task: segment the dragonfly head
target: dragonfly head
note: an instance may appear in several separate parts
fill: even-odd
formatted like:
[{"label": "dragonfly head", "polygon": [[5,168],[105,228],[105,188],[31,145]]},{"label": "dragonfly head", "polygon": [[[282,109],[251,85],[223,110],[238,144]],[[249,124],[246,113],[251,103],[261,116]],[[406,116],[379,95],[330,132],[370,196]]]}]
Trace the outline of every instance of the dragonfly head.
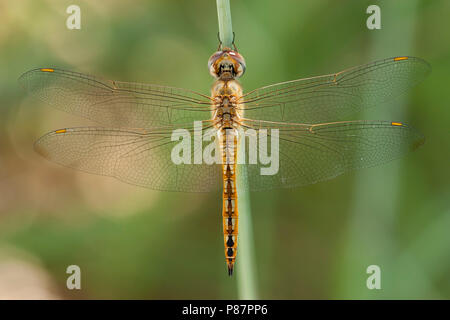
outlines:
[{"label": "dragonfly head", "polygon": [[227,48],[223,49],[225,50],[215,52],[209,59],[208,63],[208,67],[211,75],[216,78],[225,79],[239,78],[244,74],[245,70],[245,61],[242,55],[237,52]]}]

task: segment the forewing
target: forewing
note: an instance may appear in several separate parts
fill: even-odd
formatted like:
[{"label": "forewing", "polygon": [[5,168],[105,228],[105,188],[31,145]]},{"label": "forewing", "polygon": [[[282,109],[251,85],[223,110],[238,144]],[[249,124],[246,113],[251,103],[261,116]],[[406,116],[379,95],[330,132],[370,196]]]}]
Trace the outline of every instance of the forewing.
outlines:
[{"label": "forewing", "polygon": [[210,118],[210,101],[208,97],[188,90],[176,88],[146,84],[123,82],[107,80],[80,73],[51,68],[42,68],[29,71],[22,75],[19,81],[25,89],[45,102],[56,108],[78,116],[87,118],[106,126],[134,128],[145,128],[192,122],[196,120],[205,120]]},{"label": "forewing", "polygon": [[310,123],[319,123],[340,120],[367,107],[371,107],[401,94],[425,78],[431,70],[430,65],[422,59],[413,57],[396,57],[378,61],[365,65],[356,67],[333,74],[279,83],[257,89],[245,94],[242,99],[245,104],[245,117],[250,119],[285,122]]}]

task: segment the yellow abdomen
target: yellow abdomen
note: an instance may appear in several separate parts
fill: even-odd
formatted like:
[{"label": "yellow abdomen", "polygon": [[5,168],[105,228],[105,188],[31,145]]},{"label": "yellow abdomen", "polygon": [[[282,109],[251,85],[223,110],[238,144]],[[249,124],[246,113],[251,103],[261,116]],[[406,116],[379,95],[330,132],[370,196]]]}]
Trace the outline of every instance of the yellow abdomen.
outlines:
[{"label": "yellow abdomen", "polygon": [[234,80],[217,80],[212,87],[213,111],[213,120],[219,132],[219,141],[221,149],[222,161],[223,193],[223,207],[222,212],[225,255],[228,270],[228,274],[232,275],[236,259],[237,249],[238,225],[238,214],[236,180],[236,172],[238,140],[239,140],[238,131],[240,124],[240,119],[243,115],[241,105],[237,103],[242,98],[242,89],[238,81]]}]

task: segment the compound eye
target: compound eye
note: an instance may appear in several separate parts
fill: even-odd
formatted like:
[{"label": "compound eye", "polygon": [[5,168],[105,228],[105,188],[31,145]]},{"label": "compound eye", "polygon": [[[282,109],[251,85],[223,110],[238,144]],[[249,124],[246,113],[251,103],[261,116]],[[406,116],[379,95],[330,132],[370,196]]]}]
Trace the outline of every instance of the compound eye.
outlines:
[{"label": "compound eye", "polygon": [[242,76],[245,72],[245,64],[243,65],[240,63],[239,62],[238,67],[236,71],[236,77],[238,77],[238,78]]},{"label": "compound eye", "polygon": [[237,63],[238,66],[237,67],[235,71],[236,73],[236,77],[240,77],[245,73],[246,67],[245,60],[242,55],[235,51],[230,51],[230,54]]},{"label": "compound eye", "polygon": [[216,69],[216,63],[219,58],[223,55],[223,51],[218,51],[211,55],[211,56],[208,61],[208,69],[210,73],[212,76],[217,78],[218,76],[217,72],[219,71],[217,70]]},{"label": "compound eye", "polygon": [[211,75],[216,78],[220,78],[221,67],[227,66],[231,64],[235,75],[234,76],[238,78],[244,74],[246,68],[245,65],[245,61],[243,57],[238,52],[229,50],[225,50],[223,51],[217,51],[209,58],[208,63],[208,68]]},{"label": "compound eye", "polygon": [[209,67],[209,71],[212,76],[216,78],[220,77],[219,76],[217,71],[215,67],[215,64],[211,64]]}]

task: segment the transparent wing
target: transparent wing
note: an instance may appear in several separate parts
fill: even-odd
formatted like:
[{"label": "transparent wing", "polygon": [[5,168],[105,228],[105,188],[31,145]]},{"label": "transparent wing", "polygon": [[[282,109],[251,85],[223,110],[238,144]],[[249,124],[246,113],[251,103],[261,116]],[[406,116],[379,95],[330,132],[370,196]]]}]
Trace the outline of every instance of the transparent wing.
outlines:
[{"label": "transparent wing", "polygon": [[[127,183],[157,190],[193,192],[204,192],[220,188],[221,170],[218,165],[196,164],[176,164],[172,161],[171,154],[172,150],[179,141],[171,141],[171,135],[177,127],[169,127],[157,129],[151,129],[147,132],[143,131],[112,129],[96,127],[83,127],[57,130],[49,133],[40,138],[35,144],[35,150],[49,160],[68,167],[95,174],[111,176]],[[197,153],[201,155],[202,149],[194,146],[191,155],[192,159]],[[210,128],[209,123],[204,126],[204,130]]]},{"label": "transparent wing", "polygon": [[254,90],[244,95],[242,99],[245,103],[245,118],[270,121],[306,123],[316,123],[340,120],[353,113],[399,95],[419,82],[431,71],[430,65],[422,59],[411,57],[397,57],[378,61],[365,65],[356,67],[333,74],[285,82],[271,85]]},{"label": "transparent wing", "polygon": [[90,119],[106,126],[136,128],[146,128],[181,123],[191,122],[195,120],[207,120],[210,116],[210,98],[206,96],[188,90],[162,86],[106,80],[80,73],[50,68],[43,68],[28,71],[20,77],[19,81],[26,90],[56,108],[72,114]]},{"label": "transparent wing", "polygon": [[[245,120],[244,127],[254,129],[266,129],[268,133],[268,144],[258,143],[256,152],[259,158],[261,154],[274,156],[278,155],[275,175],[262,175],[261,168],[269,168],[272,164],[247,164],[238,166],[237,173],[243,176],[249,190],[266,190],[302,186],[330,179],[351,170],[378,165],[397,158],[421,145],[424,140],[422,135],[411,127],[398,123],[378,121],[356,121],[311,125]],[[172,141],[171,135],[177,127],[153,129],[149,131],[113,129],[94,127],[63,129],[51,132],[40,138],[35,145],[36,151],[48,159],[62,165],[95,174],[111,176],[128,183],[153,189],[169,191],[202,192],[219,189],[221,185],[221,164],[192,164],[175,164],[171,158],[173,149],[179,141]],[[191,159],[198,155],[202,156],[207,143],[203,142],[201,148],[192,143]],[[279,133],[279,144],[272,143],[275,128]],[[209,121],[202,133],[211,127]],[[193,135],[192,129],[183,128]],[[246,147],[247,154],[251,151]]]},{"label": "transparent wing", "polygon": [[[279,154],[279,169],[275,175],[261,175],[261,167],[270,167],[270,165],[250,164],[241,165],[238,171],[245,175],[249,190],[267,190],[271,189],[303,186],[330,179],[351,170],[373,166],[393,160],[418,147],[424,142],[424,137],[415,129],[400,123],[380,121],[355,121],[330,123],[311,125],[282,123],[246,120],[243,125],[247,128],[260,129],[267,129],[268,135],[268,144],[258,144],[258,154]],[[273,129],[279,129],[279,145],[272,143]]]}]

